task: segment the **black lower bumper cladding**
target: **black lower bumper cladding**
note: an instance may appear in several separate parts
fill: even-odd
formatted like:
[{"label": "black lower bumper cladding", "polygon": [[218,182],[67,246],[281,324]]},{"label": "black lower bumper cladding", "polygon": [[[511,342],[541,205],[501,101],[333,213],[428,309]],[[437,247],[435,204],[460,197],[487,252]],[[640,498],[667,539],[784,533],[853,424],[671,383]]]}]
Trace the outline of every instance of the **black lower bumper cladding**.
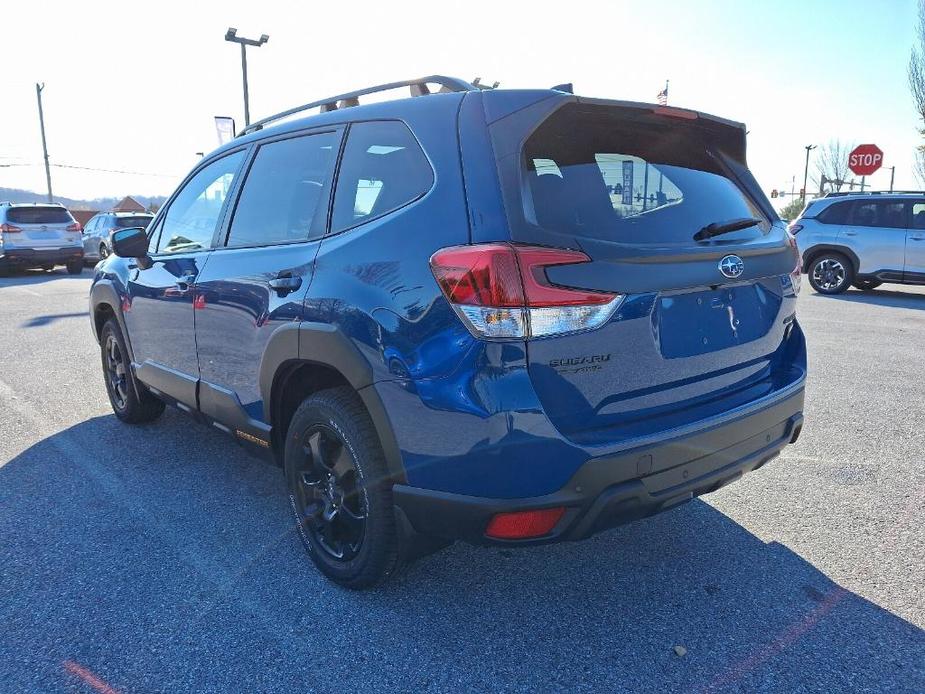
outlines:
[{"label": "black lower bumper cladding", "polygon": [[[584,539],[600,531],[663,511],[724,486],[775,458],[786,445],[795,441],[802,427],[803,393],[803,389],[765,409],[729,423],[671,441],[588,461],[563,488],[549,495],[518,499],[497,499],[468,496],[396,484],[393,490],[395,505],[400,517],[415,533],[482,544],[522,545]],[[485,529],[493,516],[499,513],[565,506],[566,513],[550,534],[526,540],[496,540],[485,536]]]}]

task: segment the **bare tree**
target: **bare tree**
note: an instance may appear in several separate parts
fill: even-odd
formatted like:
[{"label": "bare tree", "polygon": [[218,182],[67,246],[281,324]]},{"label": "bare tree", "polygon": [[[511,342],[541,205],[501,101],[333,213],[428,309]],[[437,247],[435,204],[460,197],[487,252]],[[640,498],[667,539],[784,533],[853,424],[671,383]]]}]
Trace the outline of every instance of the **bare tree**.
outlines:
[{"label": "bare tree", "polygon": [[846,183],[849,172],[848,161],[850,152],[856,147],[853,143],[843,142],[839,139],[834,139],[819,148],[815,163],[816,174],[812,178],[813,183],[821,193],[841,190]]},{"label": "bare tree", "polygon": [[[916,29],[916,44],[912,48],[908,70],[908,77],[910,88],[917,113],[920,119],[919,133],[925,137],[925,0],[919,0],[918,15],[918,21]],[[925,145],[920,145],[916,150],[914,170],[917,177],[921,183],[925,184]]]}]

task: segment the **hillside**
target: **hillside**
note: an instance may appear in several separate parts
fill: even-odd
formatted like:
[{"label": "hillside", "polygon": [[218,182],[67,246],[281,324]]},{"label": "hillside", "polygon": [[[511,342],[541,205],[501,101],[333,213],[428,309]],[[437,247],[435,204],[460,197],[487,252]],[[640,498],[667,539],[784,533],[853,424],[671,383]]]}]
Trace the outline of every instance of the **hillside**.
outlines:
[{"label": "hillside", "polygon": [[[55,195],[55,201],[71,209],[102,210],[109,210],[126,196],[121,194],[113,197],[96,198],[91,200],[75,199]],[[19,189],[0,187],[0,201],[21,202],[46,202],[46,194]],[[151,208],[152,203],[157,208],[166,200],[165,196],[149,196],[129,194],[136,200],[147,208]]]}]

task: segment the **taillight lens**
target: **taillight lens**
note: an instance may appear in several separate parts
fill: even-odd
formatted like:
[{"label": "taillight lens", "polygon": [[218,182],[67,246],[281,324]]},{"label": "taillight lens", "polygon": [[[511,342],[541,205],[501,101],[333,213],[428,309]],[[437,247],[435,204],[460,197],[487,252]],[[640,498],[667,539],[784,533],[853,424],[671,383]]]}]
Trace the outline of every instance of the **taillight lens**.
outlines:
[{"label": "taillight lens", "polygon": [[588,256],[578,251],[501,243],[493,243],[448,248],[437,252],[431,259],[432,271],[446,297],[461,316],[472,333],[478,337],[493,339],[521,339],[565,334],[597,328],[608,320],[622,300],[624,295],[561,287],[550,284],[544,268],[557,265],[590,262]]},{"label": "taillight lens", "polygon": [[81,224],[77,222],[75,222],[67,226],[66,231],[71,232],[77,232],[79,233],[83,231]]},{"label": "taillight lens", "polygon": [[0,232],[5,233],[17,233],[22,231],[22,229],[16,226],[12,225],[8,223],[2,223],[0,226]]}]

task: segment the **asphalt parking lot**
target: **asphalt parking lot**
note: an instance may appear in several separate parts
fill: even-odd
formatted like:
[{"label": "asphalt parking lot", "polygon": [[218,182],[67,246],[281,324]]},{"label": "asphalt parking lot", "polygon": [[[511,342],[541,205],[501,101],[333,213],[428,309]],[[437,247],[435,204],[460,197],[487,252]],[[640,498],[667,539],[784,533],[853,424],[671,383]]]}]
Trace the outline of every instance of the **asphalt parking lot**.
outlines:
[{"label": "asphalt parking lot", "polygon": [[418,563],[395,582],[377,591],[351,594],[322,580],[305,559],[291,523],[280,470],[245,455],[227,438],[172,411],[150,426],[128,428],[111,415],[86,314],[90,270],[74,278],[61,271],[20,274],[0,282],[0,691],[434,691],[558,690],[655,691],[925,691],[925,290],[893,286],[831,298],[815,295],[805,287],[798,312],[810,343],[810,374],[804,435],[780,459],[709,497],[581,543],[512,551],[456,545]]}]

